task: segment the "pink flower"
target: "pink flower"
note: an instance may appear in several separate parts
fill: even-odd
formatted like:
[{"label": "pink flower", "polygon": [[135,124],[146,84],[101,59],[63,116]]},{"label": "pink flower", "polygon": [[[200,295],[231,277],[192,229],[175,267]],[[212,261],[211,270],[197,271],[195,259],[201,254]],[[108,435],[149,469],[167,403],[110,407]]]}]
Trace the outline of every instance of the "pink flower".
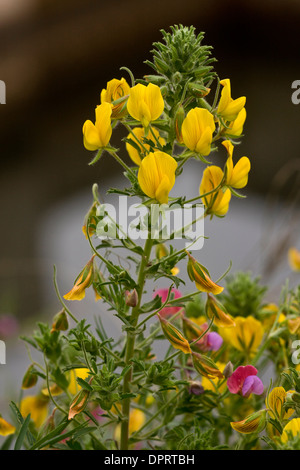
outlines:
[{"label": "pink flower", "polygon": [[[170,306],[166,306],[159,312],[162,318],[170,317],[180,311],[183,307]],[[156,290],[153,295],[153,299],[156,295],[160,296],[163,303],[166,301],[168,295],[169,289],[165,288],[161,288]],[[171,292],[173,293],[175,299],[182,297],[182,295],[180,291],[174,288],[173,288]]]},{"label": "pink flower", "polygon": [[262,381],[256,376],[258,371],[255,367],[251,365],[245,366],[239,366],[227,380],[227,385],[230,392],[234,394],[239,394],[245,397],[249,397],[250,394],[253,393],[257,395],[261,395],[264,391],[264,387]]},{"label": "pink flower", "polygon": [[[222,346],[223,342],[223,340],[221,336],[216,332],[210,332],[206,334],[196,343],[196,344],[199,349],[203,352],[212,351],[216,351]],[[208,328],[208,323],[203,323],[205,324],[202,324],[200,328],[201,328],[203,332]]]}]

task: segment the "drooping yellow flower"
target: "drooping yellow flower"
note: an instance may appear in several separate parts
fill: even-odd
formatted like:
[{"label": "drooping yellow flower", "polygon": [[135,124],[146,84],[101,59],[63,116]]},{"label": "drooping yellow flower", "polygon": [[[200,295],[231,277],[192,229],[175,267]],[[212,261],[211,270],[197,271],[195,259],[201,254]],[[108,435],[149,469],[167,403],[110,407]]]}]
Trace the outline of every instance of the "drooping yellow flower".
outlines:
[{"label": "drooping yellow flower", "polygon": [[240,97],[234,100],[232,99],[231,94],[231,88],[230,79],[225,79],[220,81],[220,83],[223,87],[221,94],[221,96],[217,110],[217,114],[222,117],[227,121],[234,121],[237,117],[240,112],[245,105],[246,101],[246,97]]},{"label": "drooping yellow flower", "polygon": [[287,393],[284,388],[280,386],[281,387],[275,387],[269,394],[266,398],[266,407],[269,409],[268,412],[273,419],[275,415],[280,420],[285,419],[289,419],[294,412],[293,408],[287,409],[284,408],[284,404],[286,399]]},{"label": "drooping yellow flower", "polygon": [[86,265],[77,278],[73,287],[68,293],[64,295],[64,298],[68,300],[82,300],[85,296],[85,289],[89,287],[93,281],[94,269],[93,262],[94,264],[94,260],[95,254],[91,259]]},{"label": "drooping yellow flower", "polygon": [[266,410],[261,410],[259,411],[254,413],[250,415],[245,419],[241,421],[237,422],[232,422],[230,423],[232,428],[237,431],[243,434],[250,434],[256,432],[257,432],[263,427],[265,422]]},{"label": "drooping yellow flower", "polygon": [[28,396],[23,398],[20,404],[20,412],[25,419],[28,414],[31,414],[31,418],[37,428],[39,428],[45,421],[47,417],[48,413],[48,407],[49,399],[44,396]]},{"label": "drooping yellow flower", "polygon": [[[227,386],[226,381],[224,381],[217,377],[216,377],[209,379],[206,377],[202,377],[201,382],[205,390],[210,390],[214,392],[219,391],[219,393],[223,393],[225,390]],[[217,368],[223,373],[226,364],[218,361],[216,363]],[[220,384],[221,380],[222,382],[221,386]]]},{"label": "drooping yellow flower", "polygon": [[0,416],[0,435],[2,436],[6,436],[12,434],[14,434],[16,430],[16,428],[5,420],[5,419]]},{"label": "drooping yellow flower", "polygon": [[[139,151],[128,142],[126,142],[126,148],[129,155],[131,159],[136,165],[140,166],[142,160],[141,155],[143,156],[147,155],[150,151],[150,145],[144,142],[145,132],[144,128],[134,128],[131,133],[126,138],[133,140],[140,150]],[[165,141],[160,135],[157,129],[153,128],[152,130],[160,144],[163,146],[165,145]],[[156,146],[155,138],[152,133],[148,133],[147,140],[151,140]]]},{"label": "drooping yellow flower", "polygon": [[228,128],[223,127],[222,133],[223,135],[233,137],[231,138],[238,137],[242,134],[245,121],[247,116],[245,107],[244,109],[243,107],[242,109],[239,113],[236,119],[229,124]]},{"label": "drooping yellow flower", "polygon": [[129,113],[132,117],[138,121],[140,121],[143,127],[147,128],[151,122],[157,120],[163,112],[164,108],[164,101],[161,92],[160,88],[156,85],[150,83],[146,86],[141,84],[138,84],[130,89],[130,94],[129,98],[127,102],[127,109]]},{"label": "drooping yellow flower", "polygon": [[190,279],[195,282],[197,289],[203,292],[212,293],[215,295],[220,294],[224,289],[224,288],[215,283],[210,279],[209,274],[207,270],[204,266],[197,262],[195,258],[191,256],[189,252],[187,252],[189,258],[187,266],[187,271]]},{"label": "drooping yellow flower", "polygon": [[293,436],[294,437],[300,434],[300,418],[293,418],[292,420],[287,423],[283,430],[283,432],[281,436],[281,440],[284,444],[285,443],[289,440],[289,435]]},{"label": "drooping yellow flower", "polygon": [[112,131],[111,123],[112,105],[109,103],[105,102],[95,108],[95,125],[89,120],[85,121],[83,128],[83,139],[84,145],[87,150],[94,151],[103,148],[107,146],[111,137]]},{"label": "drooping yellow flower", "polygon": [[239,159],[235,166],[233,166],[233,161],[232,157],[234,146],[229,140],[226,140],[221,143],[226,149],[228,153],[228,158],[226,164],[226,185],[237,189],[245,187],[248,181],[248,174],[250,170],[251,165],[250,164],[250,160],[245,156]]},{"label": "drooping yellow flower", "polygon": [[211,148],[212,136],[215,129],[215,124],[213,115],[209,111],[205,109],[196,107],[190,110],[187,115],[182,124],[181,133],[182,131],[182,139],[187,148],[200,154],[201,155],[205,156],[209,155]]},{"label": "drooping yellow flower", "polygon": [[88,376],[90,372],[88,368],[75,368],[77,369],[72,369],[70,372],[70,380],[69,384],[68,389],[69,392],[74,395],[80,391],[81,387],[78,383],[76,379],[78,377],[84,380]]},{"label": "drooping yellow flower", "polygon": [[208,318],[213,318],[214,315],[214,322],[216,326],[221,327],[227,327],[227,328],[235,326],[235,323],[228,313],[225,312],[223,307],[209,294],[208,294],[206,306],[206,311]]},{"label": "drooping yellow flower", "polygon": [[249,356],[254,355],[261,343],[264,333],[264,329],[260,321],[259,321],[252,316],[244,317],[238,316],[234,318],[234,320],[236,325],[231,328],[225,328],[220,331],[221,336],[231,345],[238,350],[243,352]]},{"label": "drooping yellow flower", "polygon": [[177,163],[173,157],[161,151],[157,151],[155,152],[151,152],[142,160],[138,174],[138,181],[143,192],[149,197],[157,200],[161,204],[168,203],[168,195],[175,183],[175,172],[177,167]]},{"label": "drooping yellow flower", "polygon": [[202,179],[199,190],[201,196],[210,192],[212,193],[203,197],[202,200],[204,204],[207,209],[207,214],[214,214],[218,216],[224,216],[227,212],[229,208],[229,204],[231,197],[231,192],[229,188],[225,189],[221,187],[215,191],[212,191],[220,185],[224,177],[224,174],[221,168],[211,165],[204,170]]},{"label": "drooping yellow flower", "polygon": [[289,264],[292,270],[295,271],[300,271],[300,251],[295,248],[296,247],[291,247],[288,252],[288,258]]},{"label": "drooping yellow flower", "polygon": [[129,96],[130,91],[130,87],[124,78],[121,78],[121,80],[113,79],[107,83],[107,88],[101,91],[101,104],[106,102],[112,104],[112,113],[111,115],[112,119],[119,119],[123,117],[127,114],[126,103]]},{"label": "drooping yellow flower", "polygon": [[176,327],[169,322],[169,321],[162,317],[158,314],[159,319],[161,326],[162,329],[165,336],[175,349],[179,349],[181,351],[185,354],[189,354],[191,353],[191,349],[188,341]]}]

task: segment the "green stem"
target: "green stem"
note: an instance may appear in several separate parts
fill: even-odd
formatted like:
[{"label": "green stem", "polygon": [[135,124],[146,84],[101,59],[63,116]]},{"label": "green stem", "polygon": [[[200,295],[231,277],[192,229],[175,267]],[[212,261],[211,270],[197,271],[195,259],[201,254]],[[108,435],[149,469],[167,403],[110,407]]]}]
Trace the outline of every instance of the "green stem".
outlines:
[{"label": "green stem", "polygon": [[[144,255],[142,259],[139,271],[137,283],[138,287],[137,291],[138,295],[138,304],[132,309],[131,318],[131,323],[133,327],[136,327],[138,321],[142,295],[143,293],[146,275],[146,267],[148,263],[153,243],[152,239],[150,237],[146,240],[144,250]],[[120,446],[121,450],[128,450],[129,432],[129,419],[131,399],[126,397],[123,401],[122,412],[124,418],[121,424],[121,437]],[[134,353],[135,339],[135,335],[128,331],[127,336],[125,359],[125,364],[130,365]],[[125,394],[130,393],[130,388],[132,377],[132,368],[124,375],[123,388],[123,393]]]}]

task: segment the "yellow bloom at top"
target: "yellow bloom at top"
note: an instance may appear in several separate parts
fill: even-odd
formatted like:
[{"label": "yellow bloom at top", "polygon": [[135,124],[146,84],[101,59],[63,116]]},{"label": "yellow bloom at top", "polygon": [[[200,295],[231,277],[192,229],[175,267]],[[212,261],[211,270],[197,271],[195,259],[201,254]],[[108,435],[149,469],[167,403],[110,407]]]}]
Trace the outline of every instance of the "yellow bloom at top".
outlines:
[{"label": "yellow bloom at top", "polygon": [[288,258],[289,264],[292,270],[296,271],[300,271],[300,251],[293,247],[291,247],[288,252]]},{"label": "yellow bloom at top", "polygon": [[223,127],[225,128],[221,131],[223,135],[233,137],[240,137],[243,131],[243,127],[247,116],[245,108],[242,108],[235,120],[234,120],[229,124],[228,128]]},{"label": "yellow bloom at top", "polygon": [[250,160],[245,156],[239,159],[235,166],[233,166],[233,161],[232,156],[234,147],[230,140],[226,140],[221,143],[226,149],[228,153],[228,158],[226,164],[226,185],[235,188],[239,189],[245,187],[248,181],[248,174],[250,170],[251,165],[250,164]]},{"label": "yellow bloom at top", "polygon": [[177,167],[177,163],[173,157],[161,151],[155,151],[157,152],[152,152],[143,159],[140,166],[138,174],[138,180],[141,188],[144,193],[151,198],[156,199],[161,204],[168,203],[168,195],[175,183],[175,172]]},{"label": "yellow bloom at top", "polygon": [[77,278],[73,287],[68,293],[64,295],[64,298],[68,300],[82,300],[85,296],[85,289],[89,287],[93,281],[94,271],[94,260],[95,254],[91,259],[86,265]]},{"label": "yellow bloom at top", "polygon": [[220,83],[223,87],[221,94],[221,96],[217,110],[217,114],[222,117],[227,121],[234,121],[237,117],[240,112],[245,105],[246,101],[246,97],[240,97],[234,100],[232,99],[231,94],[231,88],[230,79],[225,79],[220,81]]},{"label": "yellow bloom at top", "polygon": [[112,119],[116,119],[124,117],[127,113],[126,102],[129,96],[130,91],[130,87],[124,78],[121,78],[121,80],[113,79],[107,83],[107,88],[102,90],[100,95],[101,99],[101,103],[112,103],[112,116],[111,114]]},{"label": "yellow bloom at top", "polygon": [[28,396],[23,398],[20,405],[20,411],[24,419],[29,413],[31,416],[31,418],[37,428],[39,428],[45,421],[47,417],[48,413],[48,408],[49,398],[41,396]]},{"label": "yellow bloom at top", "polygon": [[127,104],[127,108],[128,112],[132,117],[138,121],[140,121],[143,127],[147,128],[151,122],[159,118],[162,113],[164,109],[164,101],[161,92],[160,88],[156,85],[150,83],[146,86],[141,84],[138,84],[130,89],[130,95]]},{"label": "yellow bloom at top", "polygon": [[207,209],[207,214],[214,214],[218,216],[224,216],[227,212],[229,208],[229,204],[231,197],[231,192],[228,188],[224,189],[221,188],[214,191],[221,183],[224,177],[224,174],[221,168],[211,165],[204,170],[202,180],[200,186],[200,195],[205,194],[210,192],[212,193],[203,197],[202,200],[204,204]]},{"label": "yellow bloom at top", "polygon": [[292,420],[287,423],[283,430],[283,432],[281,436],[281,440],[284,444],[285,443],[289,440],[289,435],[293,436],[294,437],[300,434],[300,418],[293,418]]},{"label": "yellow bloom at top", "polygon": [[[150,145],[144,142],[145,132],[144,128],[133,128],[131,133],[126,138],[134,141],[139,148],[141,150],[139,151],[128,142],[126,142],[126,148],[129,155],[131,159],[136,165],[140,166],[142,160],[140,154],[146,154],[150,152]],[[155,137],[156,137],[159,142],[162,146],[165,145],[165,141],[160,135],[157,129],[153,128],[152,130],[155,136],[151,135],[153,134],[149,132],[146,139],[152,141],[156,146]]]},{"label": "yellow bloom at top", "polygon": [[182,124],[181,133],[182,131],[182,139],[187,148],[200,154],[204,156],[209,155],[211,148],[212,136],[215,129],[214,117],[208,110],[201,108],[196,107],[190,110],[187,115]]},{"label": "yellow bloom at top", "polygon": [[15,433],[16,429],[14,426],[9,423],[4,419],[3,419],[0,414],[0,435],[2,436],[6,436]]},{"label": "yellow bloom at top", "polygon": [[221,329],[219,332],[224,339],[236,349],[247,354],[249,356],[254,355],[261,343],[264,334],[264,330],[262,324],[256,319],[252,316],[244,317],[238,316],[234,318],[234,320],[236,325],[234,327]]},{"label": "yellow bloom at top", "polygon": [[95,125],[89,120],[85,121],[83,127],[83,131],[84,145],[87,150],[94,151],[103,148],[107,146],[111,137],[112,131],[111,123],[112,105],[109,103],[105,102],[95,108]]}]

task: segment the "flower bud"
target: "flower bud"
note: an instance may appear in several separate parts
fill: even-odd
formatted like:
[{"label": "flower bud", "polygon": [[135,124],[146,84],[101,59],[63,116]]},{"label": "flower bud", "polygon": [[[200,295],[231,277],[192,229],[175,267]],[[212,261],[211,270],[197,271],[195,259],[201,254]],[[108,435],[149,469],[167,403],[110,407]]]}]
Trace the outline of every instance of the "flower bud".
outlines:
[{"label": "flower bud", "polygon": [[68,300],[82,300],[85,296],[85,289],[89,287],[92,283],[94,278],[94,259],[96,255],[93,255],[90,261],[86,265],[80,273],[75,281],[73,288],[68,293],[64,295],[64,298]]},{"label": "flower bud", "polygon": [[204,266],[197,262],[195,258],[191,256],[189,252],[187,252],[189,258],[187,267],[187,271],[189,276],[191,280],[195,282],[196,286],[200,291],[212,293],[216,295],[222,292],[224,288],[220,286],[215,283],[210,279],[209,274],[207,270]]},{"label": "flower bud", "polygon": [[82,230],[86,238],[88,238],[87,235],[87,226],[89,226],[89,232],[88,232],[90,237],[96,233],[96,229],[97,221],[96,217],[97,213],[97,208],[99,207],[99,203],[95,201],[91,207],[86,215],[84,220],[84,224],[82,228]]},{"label": "flower bud", "polygon": [[217,302],[209,293],[207,297],[206,310],[207,317],[210,318],[214,317],[214,322],[216,326],[221,327],[234,327],[235,323],[233,319],[223,310],[225,310],[223,306],[218,302]]},{"label": "flower bud", "polygon": [[168,255],[169,253],[169,251],[165,244],[161,243],[160,243],[156,245],[156,258],[159,259],[160,259]]},{"label": "flower bud", "polygon": [[27,389],[31,388],[37,384],[38,378],[37,374],[35,373],[34,364],[30,365],[25,374],[23,378],[22,385],[22,389]]},{"label": "flower bud", "polygon": [[181,144],[183,143],[182,130],[182,124],[185,118],[185,114],[183,106],[180,106],[177,111],[176,115],[175,116],[175,130],[177,142]]},{"label": "flower bud", "polygon": [[232,375],[233,371],[233,365],[230,360],[226,365],[223,371],[223,374],[226,379],[230,377]]},{"label": "flower bud", "polygon": [[193,364],[196,370],[199,374],[203,376],[211,379],[216,377],[220,378],[224,377],[222,372],[221,372],[213,361],[209,357],[193,352],[192,355],[193,360]]},{"label": "flower bud", "polygon": [[75,397],[70,405],[68,417],[69,420],[73,418],[78,414],[84,410],[88,402],[89,396],[90,396],[90,392],[86,389],[82,389]]},{"label": "flower bud", "polygon": [[132,292],[128,291],[125,292],[125,301],[126,305],[132,307],[136,307],[138,303],[138,294],[135,288]]},{"label": "flower bud", "polygon": [[189,393],[196,396],[200,395],[204,393],[204,388],[201,384],[200,382],[196,381],[191,381],[189,385]]},{"label": "flower bud", "polygon": [[51,333],[53,333],[55,331],[66,331],[68,328],[69,327],[66,313],[64,309],[62,311],[58,313],[54,316],[52,326]]},{"label": "flower bud", "polygon": [[180,349],[183,353],[187,354],[191,353],[191,351],[189,343],[185,337],[181,334],[179,330],[168,321],[160,316],[161,315],[157,314],[159,318],[162,329],[165,336],[169,341],[175,349]]},{"label": "flower bud", "polygon": [[265,424],[266,420],[266,410],[261,410],[259,411],[254,413],[250,415],[245,419],[241,421],[237,422],[232,422],[230,423],[232,428],[237,431],[244,434],[250,434],[256,432],[260,432],[263,428]]}]

